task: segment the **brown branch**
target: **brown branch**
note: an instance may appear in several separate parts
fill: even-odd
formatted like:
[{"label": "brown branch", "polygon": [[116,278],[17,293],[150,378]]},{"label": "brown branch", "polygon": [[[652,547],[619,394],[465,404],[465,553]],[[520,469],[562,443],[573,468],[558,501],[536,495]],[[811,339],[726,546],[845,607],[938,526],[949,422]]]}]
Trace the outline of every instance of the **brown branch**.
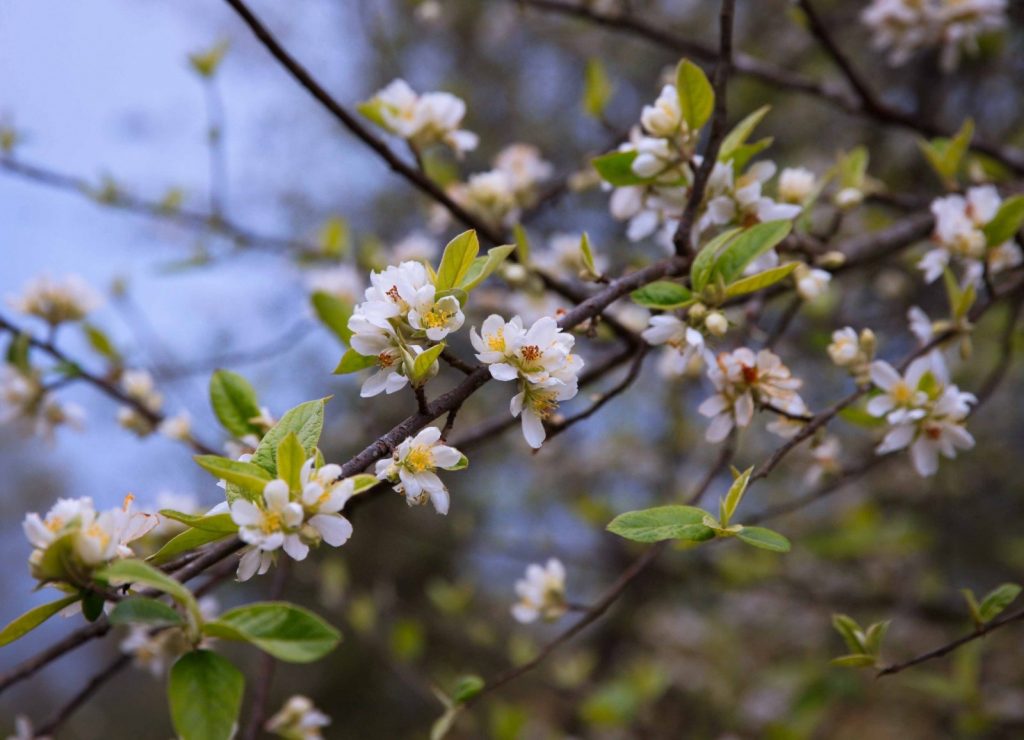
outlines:
[{"label": "brown branch", "polygon": [[[241,735],[241,740],[256,740],[260,733],[266,714],[277,660],[268,653],[263,653],[260,657],[256,675],[254,691],[246,726]],[[280,600],[284,592],[290,568],[290,560],[286,558],[279,563],[274,576],[270,594],[270,601]]]},{"label": "brown branch", "polygon": [[691,243],[691,233],[698,209],[703,202],[706,186],[717,159],[721,144],[726,135],[727,119],[727,84],[732,64],[732,43],[735,0],[722,0],[719,21],[719,50],[714,72],[713,85],[715,96],[713,116],[709,138],[700,166],[695,175],[693,185],[684,212],[673,237],[676,255],[683,255],[695,250],[696,245]]},{"label": "brown branch", "polygon": [[882,668],[877,672],[876,677],[881,677],[895,674],[901,671],[928,661],[942,657],[967,644],[1009,624],[1024,620],[1024,608],[1008,615],[993,620],[981,626],[969,634],[903,662],[889,665]]}]

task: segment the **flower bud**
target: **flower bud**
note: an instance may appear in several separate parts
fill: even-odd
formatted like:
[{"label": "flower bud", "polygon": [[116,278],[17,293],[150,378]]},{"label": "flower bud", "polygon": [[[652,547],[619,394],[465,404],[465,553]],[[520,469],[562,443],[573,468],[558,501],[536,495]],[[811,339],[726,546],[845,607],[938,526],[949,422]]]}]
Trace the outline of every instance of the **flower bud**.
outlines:
[{"label": "flower bud", "polygon": [[877,343],[876,336],[870,328],[866,328],[861,331],[859,338],[859,346],[864,355],[869,361],[873,359],[876,351]]},{"label": "flower bud", "polygon": [[864,198],[864,194],[860,189],[849,187],[841,190],[835,195],[834,200],[835,205],[841,209],[845,210],[853,208],[861,204]]},{"label": "flower bud", "polygon": [[846,255],[837,250],[831,250],[820,256],[817,260],[818,266],[830,270],[835,269],[843,265],[846,261]]},{"label": "flower bud", "polygon": [[710,333],[718,338],[722,336],[728,331],[728,321],[724,315],[718,311],[714,311],[709,314],[705,320],[705,326]]},{"label": "flower bud", "polygon": [[707,315],[707,308],[703,303],[697,302],[690,306],[688,310],[688,316],[695,321],[700,321]]}]

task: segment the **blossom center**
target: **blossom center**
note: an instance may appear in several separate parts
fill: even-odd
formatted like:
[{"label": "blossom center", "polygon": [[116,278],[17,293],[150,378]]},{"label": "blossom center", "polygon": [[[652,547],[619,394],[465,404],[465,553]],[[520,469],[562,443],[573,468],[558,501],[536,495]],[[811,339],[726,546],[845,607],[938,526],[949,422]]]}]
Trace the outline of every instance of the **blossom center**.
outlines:
[{"label": "blossom center", "polygon": [[280,530],[282,525],[282,518],[280,513],[275,511],[271,511],[265,513],[260,526],[261,531],[265,534],[271,534]]},{"label": "blossom center", "polygon": [[420,473],[432,468],[432,456],[429,448],[424,446],[416,446],[411,449],[405,459],[405,465],[408,470],[413,473]]},{"label": "blossom center", "polygon": [[525,362],[534,362],[540,358],[541,354],[540,348],[536,345],[527,345],[522,348],[521,354]]}]

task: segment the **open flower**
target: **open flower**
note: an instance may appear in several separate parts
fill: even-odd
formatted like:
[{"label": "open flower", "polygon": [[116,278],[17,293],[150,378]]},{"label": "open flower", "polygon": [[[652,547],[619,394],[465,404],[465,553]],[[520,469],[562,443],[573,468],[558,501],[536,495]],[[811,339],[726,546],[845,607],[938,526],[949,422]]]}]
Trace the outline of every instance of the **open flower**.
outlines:
[{"label": "open flower", "polygon": [[557,620],[566,613],[565,581],[566,573],[563,565],[557,558],[550,558],[545,566],[538,564],[531,564],[526,568],[525,578],[518,580],[515,585],[515,590],[520,599],[511,609],[513,617],[521,623],[531,623],[542,617],[545,621]]},{"label": "open flower", "polygon": [[352,478],[342,479],[342,468],[335,464],[327,464],[315,469],[316,458],[312,456],[303,466],[300,474],[301,490],[301,501],[308,526],[314,530],[317,536],[331,546],[338,547],[345,543],[352,535],[353,528],[349,520],[339,514],[353,494],[354,484]]},{"label": "open flower", "polygon": [[55,279],[45,276],[40,276],[29,282],[20,296],[11,297],[9,301],[13,308],[22,313],[35,316],[54,326],[62,323],[79,321],[102,304],[102,298],[79,276],[71,275],[61,279]]},{"label": "open flower", "polygon": [[432,92],[419,95],[402,79],[396,79],[376,94],[361,109],[373,112],[372,118],[387,130],[409,141],[413,146],[424,147],[439,143],[445,144],[460,157],[467,151],[475,149],[478,143],[478,135],[460,128],[466,112],[465,101],[447,92]]},{"label": "open flower", "polygon": [[375,470],[378,479],[386,480],[394,484],[394,490],[404,495],[409,505],[423,505],[429,499],[439,514],[447,514],[449,507],[449,496],[446,486],[436,474],[436,469],[457,470],[465,466],[465,457],[456,449],[442,443],[440,430],[436,427],[426,427],[414,437],[409,437],[396,448],[391,458],[378,461]]},{"label": "open flower", "polygon": [[309,698],[299,695],[294,695],[288,699],[281,709],[266,722],[265,727],[267,732],[289,740],[321,740],[322,736],[321,729],[330,724],[330,718],[318,709]]},{"label": "open flower", "polygon": [[408,315],[409,324],[415,329],[424,331],[428,339],[434,342],[442,341],[448,334],[459,329],[464,322],[464,316],[458,299],[452,295],[444,296],[439,299],[435,298],[436,293],[433,285],[427,285],[417,291],[410,304]]},{"label": "open flower", "polygon": [[230,503],[231,518],[239,527],[239,537],[245,542],[266,553],[282,548],[295,560],[304,560],[310,548],[300,538],[299,529],[304,519],[303,505],[291,500],[288,485],[284,480],[276,479],[267,482],[262,493],[262,506],[241,497]]},{"label": "open flower", "polygon": [[923,407],[929,400],[927,392],[922,389],[922,381],[927,373],[934,379],[940,375],[940,367],[935,363],[933,355],[928,355],[915,359],[908,367],[906,373],[902,375],[887,362],[879,360],[871,363],[870,370],[870,377],[875,386],[883,392],[872,398],[867,405],[867,412],[876,417],[885,416],[898,409],[911,410]]},{"label": "open flower", "polygon": [[697,230],[699,234],[713,225],[725,225],[735,223],[743,226],[770,221],[794,219],[801,212],[802,206],[790,203],[778,203],[763,194],[763,186],[776,173],[776,165],[770,161],[757,162],[738,178],[734,177],[732,161],[716,163],[709,178],[707,186],[707,209],[698,221]]},{"label": "open flower", "polygon": [[641,333],[642,338],[652,345],[665,345],[667,349],[664,362],[660,366],[668,376],[683,376],[691,371],[694,361],[710,354],[706,349],[703,334],[673,314],[662,314],[650,317],[649,327]]}]

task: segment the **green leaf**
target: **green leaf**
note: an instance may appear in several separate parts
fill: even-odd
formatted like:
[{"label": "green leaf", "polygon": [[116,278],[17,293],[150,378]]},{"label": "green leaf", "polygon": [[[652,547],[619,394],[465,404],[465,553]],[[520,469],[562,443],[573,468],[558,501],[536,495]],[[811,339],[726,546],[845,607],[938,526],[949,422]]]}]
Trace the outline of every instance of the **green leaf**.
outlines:
[{"label": "green leaf", "polygon": [[956,183],[956,177],[964,157],[968,150],[974,131],[974,121],[968,117],[953,139],[941,137],[936,138],[930,141],[918,140],[918,145],[928,162],[947,186],[954,187]]},{"label": "green leaf", "polygon": [[91,348],[103,357],[116,364],[120,363],[122,358],[120,354],[107,334],[100,328],[88,322],[83,322],[81,327]]},{"label": "green leaf", "polygon": [[168,691],[171,717],[175,731],[182,740],[229,740],[235,731],[242,702],[245,681],[242,673],[224,658],[209,650],[196,650],[183,655],[172,666],[168,682]]},{"label": "green leaf", "polygon": [[772,137],[766,137],[757,141],[739,146],[732,154],[732,165],[735,173],[738,177],[747,166],[751,159],[762,151],[771,146],[774,140]]},{"label": "green leaf", "polygon": [[691,132],[696,132],[707,122],[713,112],[715,100],[715,94],[711,84],[702,69],[688,60],[684,59],[679,64],[676,71],[676,85],[683,118]]},{"label": "green leaf", "polygon": [[784,219],[757,224],[740,234],[727,245],[716,259],[712,272],[712,279],[718,275],[728,285],[738,278],[749,263],[783,241],[791,231],[791,223]]},{"label": "green leaf", "polygon": [[993,218],[983,229],[989,247],[998,246],[1013,238],[1024,224],[1024,195],[1015,195],[1005,200]]},{"label": "green leaf", "polygon": [[177,521],[190,527],[202,530],[227,534],[236,532],[238,528],[228,513],[210,515],[204,514],[188,514],[168,509],[158,511],[161,516]]},{"label": "green leaf", "polygon": [[459,286],[468,272],[479,251],[479,241],[475,230],[470,229],[460,234],[450,241],[444,250],[435,281],[435,287],[438,292],[454,288]]},{"label": "green leaf", "polygon": [[349,251],[351,239],[350,229],[348,223],[344,218],[337,216],[330,216],[318,231],[317,240],[320,254],[329,257],[342,257]]},{"label": "green leaf", "polygon": [[874,656],[878,656],[885,636],[886,635],[890,624],[890,619],[870,624],[865,634],[865,647],[868,653]]},{"label": "green leaf", "polygon": [[587,114],[596,119],[601,118],[613,92],[613,86],[601,61],[596,58],[592,58],[587,61],[585,72],[585,81],[583,99],[583,107]]},{"label": "green leaf", "polygon": [[[237,526],[232,523],[233,529],[229,531],[218,531],[211,529],[190,529],[175,536],[155,553],[146,559],[152,563],[159,565],[169,561],[177,555],[190,551],[202,546],[225,538],[237,530]],[[225,516],[230,523],[230,514],[209,516],[209,520]]]},{"label": "green leaf", "polygon": [[289,432],[277,447],[276,457],[278,469],[278,476],[288,484],[290,491],[299,491],[301,487],[301,469],[308,458],[295,432]]},{"label": "green leaf", "polygon": [[728,286],[724,297],[729,298],[747,294],[762,290],[786,278],[799,266],[799,262],[790,262],[738,280]]},{"label": "green leaf", "polygon": [[638,155],[637,151],[615,151],[597,157],[591,160],[591,163],[602,179],[616,187],[644,184],[650,182],[650,178],[641,178],[632,171],[632,164]]},{"label": "green leaf", "polygon": [[379,127],[390,130],[382,114],[383,104],[379,99],[375,98],[370,100],[361,102],[356,105],[356,110],[362,115]]},{"label": "green leaf", "polygon": [[211,405],[216,416],[225,429],[233,435],[240,438],[249,434],[260,434],[262,430],[250,421],[261,414],[256,392],[246,379],[239,374],[221,369],[213,373],[210,382],[210,393]]},{"label": "green leaf", "polygon": [[750,477],[754,469],[750,467],[738,476],[734,480],[721,503],[720,510],[720,514],[721,524],[723,528],[729,526],[729,522],[735,511],[741,501],[749,482]]},{"label": "green leaf", "polygon": [[431,368],[444,349],[445,343],[441,342],[425,350],[416,357],[413,366],[411,374],[411,380],[415,383],[420,383],[429,375]]},{"label": "green leaf", "polygon": [[1018,597],[1022,590],[1019,585],[1012,583],[1005,583],[990,591],[982,600],[978,609],[982,622],[990,621],[1002,612]]},{"label": "green leaf", "polygon": [[478,695],[485,686],[485,682],[480,676],[474,675],[468,675],[460,678],[457,683],[454,691],[452,697],[456,703],[461,704]]},{"label": "green leaf", "polygon": [[691,284],[694,293],[700,293],[705,288],[711,277],[715,262],[723,246],[729,242],[743,230],[739,228],[734,228],[721,233],[702,247],[695,258],[690,270]]},{"label": "green leaf", "polygon": [[444,714],[435,721],[432,726],[430,731],[429,740],[443,740],[451,730],[461,711],[462,706],[455,706],[447,709]]},{"label": "green leaf", "polygon": [[671,539],[699,541],[710,539],[714,536],[713,531],[703,524],[707,512],[693,506],[669,505],[624,513],[614,518],[607,526],[608,531],[632,541],[648,543]]},{"label": "green leaf", "polygon": [[843,639],[849,649],[855,653],[863,653],[866,649],[863,633],[861,631],[858,623],[848,616],[843,614],[833,614],[832,619],[833,626]]},{"label": "green leaf", "polygon": [[460,283],[459,288],[467,293],[471,291],[481,283],[495,271],[516,248],[516,245],[501,245],[488,250],[486,256],[477,257],[473,262]]},{"label": "green leaf", "polygon": [[520,263],[525,266],[529,264],[530,247],[527,233],[521,224],[517,223],[513,228],[517,258]]},{"label": "green leaf", "polygon": [[144,624],[151,627],[182,626],[185,622],[181,614],[165,603],[154,599],[143,597],[131,597],[117,603],[109,616],[109,620],[113,625]]},{"label": "green leaf", "polygon": [[198,465],[218,479],[222,479],[244,489],[258,493],[262,493],[266,483],[274,477],[262,467],[254,463],[233,460],[215,455],[197,455],[192,458]]},{"label": "green leaf", "polygon": [[841,188],[848,188],[863,189],[869,160],[869,154],[867,148],[859,145],[849,152],[845,152],[840,155],[837,164]]},{"label": "green leaf", "polygon": [[125,558],[112,563],[96,573],[96,577],[106,581],[112,586],[130,584],[146,586],[168,594],[177,601],[193,610],[198,611],[194,597],[187,587],[180,582],[142,560],[133,558]]},{"label": "green leaf", "polygon": [[208,635],[227,639],[250,642],[266,652],[283,661],[297,663],[311,662],[322,657],[334,649],[341,639],[340,633],[314,613],[293,604],[282,602],[263,602],[248,605],[229,610],[216,619],[205,624],[203,630]]},{"label": "green leaf", "polygon": [[253,455],[252,462],[274,475],[277,471],[276,456],[277,445],[290,433],[294,431],[307,456],[312,456],[319,441],[323,426],[325,398],[303,403],[289,410],[267,433],[261,441]]},{"label": "green leaf", "polygon": [[29,359],[29,352],[31,345],[31,335],[20,331],[18,334],[12,336],[7,348],[5,356],[6,362],[14,366],[22,373],[26,375],[31,374],[31,367]]},{"label": "green leaf", "polygon": [[455,465],[451,467],[446,469],[450,471],[455,471],[462,470],[468,467],[469,463],[468,459],[465,455],[461,455],[459,461]]},{"label": "green leaf", "polygon": [[595,277],[600,276],[596,268],[592,250],[587,232],[584,231],[581,236],[580,248],[581,256],[581,260],[587,274]]},{"label": "green leaf", "polygon": [[225,55],[229,48],[229,42],[226,40],[222,40],[206,51],[189,54],[188,58],[191,66],[202,78],[210,78],[215,75]]},{"label": "green leaf", "polygon": [[632,292],[630,297],[637,304],[644,307],[668,310],[681,307],[692,299],[692,295],[688,289],[681,284],[669,281],[655,281]]},{"label": "green leaf", "polygon": [[869,667],[875,665],[876,659],[874,656],[866,654],[851,654],[832,659],[830,662],[833,665],[843,667]]},{"label": "green leaf", "polygon": [[42,582],[69,580],[79,580],[79,576],[86,575],[76,561],[74,557],[74,533],[69,533],[60,537],[49,544],[38,561],[31,566],[32,576]]},{"label": "green leaf", "polygon": [[13,620],[0,631],[0,647],[15,641],[40,625],[54,615],[81,598],[79,594],[74,594],[50,603],[37,606]]},{"label": "green leaf", "polygon": [[383,482],[374,475],[368,474],[357,474],[350,479],[353,481],[353,495],[368,491]]},{"label": "green leaf", "polygon": [[83,616],[88,622],[95,622],[103,613],[105,599],[103,595],[95,591],[86,591],[82,597],[82,603],[81,607]]},{"label": "green leaf", "polygon": [[741,120],[724,138],[719,149],[718,160],[724,162],[732,158],[735,154],[744,144],[769,111],[771,107],[766,105],[758,109]]},{"label": "green leaf", "polygon": [[348,374],[360,371],[373,366],[378,362],[376,357],[361,355],[352,349],[348,349],[342,357],[332,374],[339,375]]},{"label": "green leaf", "polygon": [[972,589],[968,588],[962,588],[961,592],[968,607],[971,618],[975,625],[980,627],[984,622],[981,616],[980,608]]},{"label": "green leaf", "polygon": [[749,527],[745,526],[735,535],[741,540],[755,547],[776,552],[788,552],[791,547],[789,540],[782,535],[772,530],[761,527]]},{"label": "green leaf", "polygon": [[348,327],[348,321],[352,314],[352,306],[339,299],[335,296],[318,290],[311,295],[311,303],[317,315],[324,324],[347,346],[350,340],[352,332]]}]

